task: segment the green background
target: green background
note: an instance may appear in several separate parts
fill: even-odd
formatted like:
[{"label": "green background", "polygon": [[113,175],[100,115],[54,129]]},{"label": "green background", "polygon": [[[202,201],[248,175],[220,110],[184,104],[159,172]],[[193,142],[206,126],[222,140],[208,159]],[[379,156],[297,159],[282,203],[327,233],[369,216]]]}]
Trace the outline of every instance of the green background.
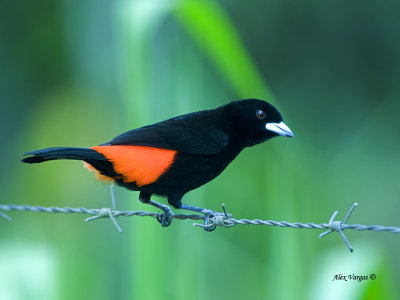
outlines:
[{"label": "green background", "polygon": [[[295,139],[279,138],[246,150],[217,179],[185,196],[185,203],[217,210],[224,201],[234,217],[322,223],[327,222],[334,210],[339,210],[338,219],[342,219],[353,202],[360,203],[348,222],[399,226],[400,198],[400,132],[400,1],[311,1],[279,0],[257,1],[188,1],[154,0],[132,1],[90,0],[84,1],[66,0],[2,1],[0,24],[0,65],[1,203],[98,208],[110,206],[109,187],[93,179],[80,162],[60,161],[38,165],[24,165],[19,161],[23,152],[53,146],[93,146],[107,141],[123,131],[189,112],[216,107],[237,99],[256,97],[270,101],[281,110],[286,124],[295,132]],[[58,215],[27,213],[11,213],[13,223],[0,220],[0,299],[351,299],[399,299],[399,236],[387,233],[345,231],[356,252],[351,255],[337,233],[318,240],[318,231],[251,226],[237,226],[208,233],[191,225],[192,221],[174,221],[170,227],[162,228],[154,219],[134,217],[117,219],[124,231],[120,235],[108,219],[85,223],[83,215]],[[118,209],[155,211],[138,201],[138,193],[116,188]],[[331,281],[336,274],[377,275],[374,281]]]}]

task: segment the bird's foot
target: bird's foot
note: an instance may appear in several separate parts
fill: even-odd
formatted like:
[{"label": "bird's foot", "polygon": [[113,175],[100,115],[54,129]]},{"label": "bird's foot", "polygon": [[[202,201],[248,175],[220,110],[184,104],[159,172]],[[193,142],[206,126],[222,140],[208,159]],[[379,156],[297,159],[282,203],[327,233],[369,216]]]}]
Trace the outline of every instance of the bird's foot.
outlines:
[{"label": "bird's foot", "polygon": [[228,227],[232,226],[232,222],[228,222],[230,221],[228,220],[232,218],[232,215],[227,213],[224,202],[222,205],[223,212],[216,212],[208,209],[197,207],[187,205],[183,204],[181,206],[182,209],[184,209],[197,212],[203,214],[204,214],[204,224],[201,224],[195,223],[192,225],[201,227],[206,231],[210,232],[215,230],[217,226],[221,226]]},{"label": "bird's foot", "polygon": [[228,220],[228,219],[232,218],[232,215],[227,213],[225,208],[225,204],[223,204],[222,207],[224,211],[223,213],[210,210],[206,209],[203,212],[205,216],[204,223],[203,227],[205,231],[210,232],[215,230],[217,226],[222,224],[224,220]]},{"label": "bird's foot", "polygon": [[216,229],[217,225],[213,222],[211,221],[210,223],[210,219],[216,216],[220,216],[224,214],[223,213],[217,212],[211,210],[205,209],[204,214],[204,227],[203,227],[205,231],[210,232],[214,231]]},{"label": "bird's foot", "polygon": [[169,207],[166,206],[162,208],[164,212],[157,215],[157,219],[160,223],[162,227],[167,227],[170,225],[171,225],[174,214]]}]

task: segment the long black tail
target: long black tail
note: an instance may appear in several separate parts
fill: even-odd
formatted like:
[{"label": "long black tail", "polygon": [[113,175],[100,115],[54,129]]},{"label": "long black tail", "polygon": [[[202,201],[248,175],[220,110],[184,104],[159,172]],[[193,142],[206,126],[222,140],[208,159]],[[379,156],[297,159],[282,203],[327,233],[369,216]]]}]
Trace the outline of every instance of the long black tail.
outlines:
[{"label": "long black tail", "polygon": [[85,161],[92,160],[90,161],[97,160],[103,161],[107,159],[100,153],[92,149],[88,148],[63,147],[62,147],[57,147],[53,148],[49,148],[28,152],[23,155],[32,155],[23,159],[22,158],[22,162],[27,163],[40,163],[45,161],[61,159],[81,160]]},{"label": "long black tail", "polygon": [[53,148],[49,148],[28,152],[23,155],[31,155],[21,160],[25,163],[39,163],[52,160],[64,159],[75,160],[81,160],[87,162],[98,170],[104,175],[112,177],[116,175],[111,162],[106,159],[102,154],[92,149],[88,148],[62,147],[57,147]]}]

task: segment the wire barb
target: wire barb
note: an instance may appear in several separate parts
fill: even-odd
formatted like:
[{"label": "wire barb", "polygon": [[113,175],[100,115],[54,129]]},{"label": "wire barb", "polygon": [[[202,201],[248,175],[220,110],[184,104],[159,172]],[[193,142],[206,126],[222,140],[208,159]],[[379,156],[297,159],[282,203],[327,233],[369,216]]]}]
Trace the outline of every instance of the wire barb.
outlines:
[{"label": "wire barb", "polygon": [[[255,225],[274,226],[299,229],[301,228],[308,229],[328,230],[319,235],[320,238],[335,231],[339,233],[348,248],[353,252],[353,249],[342,230],[348,229],[360,231],[364,230],[380,232],[384,231],[396,234],[400,234],[400,227],[391,226],[352,224],[346,224],[355,207],[359,204],[354,203],[342,221],[335,221],[337,210],[333,213],[328,223],[317,224],[313,223],[307,223],[267,220],[255,219],[251,220],[247,219],[235,219],[227,213],[224,203],[222,206],[223,212],[210,217],[208,225],[194,223],[193,226],[198,226],[204,228],[215,228],[219,226],[226,227],[231,227],[235,225]],[[110,218],[119,232],[123,232],[121,228],[117,223],[116,218],[122,216],[128,217],[133,216],[144,216],[157,218],[158,212],[134,211],[119,211],[111,208],[93,209],[89,209],[82,207],[75,208],[67,207],[51,207],[5,204],[0,204],[0,216],[9,221],[13,220],[3,212],[14,211],[26,211],[42,213],[84,214],[93,216],[85,219],[86,222],[102,218]],[[171,217],[182,221],[187,219],[196,220],[204,220],[206,216],[195,214],[188,215],[184,214],[175,214]]]},{"label": "wire barb", "polygon": [[211,211],[210,210],[211,218],[210,215],[209,215],[205,217],[207,221],[205,224],[194,223],[193,226],[201,227],[207,231],[211,231],[215,230],[218,226],[227,227],[231,227],[237,224],[230,221],[231,218],[232,220],[232,215],[227,213],[225,203],[222,203],[222,207],[223,213],[218,213]]},{"label": "wire barb", "polygon": [[10,217],[6,214],[2,212],[0,212],[0,217],[1,217],[10,222],[12,222],[12,218]]},{"label": "wire barb", "polygon": [[343,229],[347,229],[342,226],[345,225],[350,216],[353,211],[358,205],[358,203],[353,203],[353,204],[347,213],[343,221],[344,222],[338,221],[334,221],[335,218],[338,212],[339,211],[334,211],[334,212],[331,217],[328,224],[330,230],[324,232],[319,235],[319,239],[335,231],[337,231],[340,235],[347,247],[349,248],[350,252],[353,252],[353,249],[350,243],[346,237],[343,232]]},{"label": "wire barb", "polygon": [[115,213],[116,211],[109,208],[103,208],[101,209],[100,209],[98,214],[96,215],[85,219],[85,222],[88,222],[96,219],[103,218],[110,218],[117,229],[120,233],[122,233],[122,229],[121,228],[117,222],[114,216],[116,215]]}]

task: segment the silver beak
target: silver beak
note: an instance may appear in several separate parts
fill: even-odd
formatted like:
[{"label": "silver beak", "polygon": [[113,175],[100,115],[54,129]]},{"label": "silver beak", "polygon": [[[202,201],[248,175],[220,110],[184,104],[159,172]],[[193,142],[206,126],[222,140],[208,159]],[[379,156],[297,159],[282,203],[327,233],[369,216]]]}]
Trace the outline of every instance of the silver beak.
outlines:
[{"label": "silver beak", "polygon": [[274,132],[282,136],[290,137],[294,137],[294,135],[292,131],[282,122],[278,123],[267,123],[265,127],[267,131],[268,130]]}]

